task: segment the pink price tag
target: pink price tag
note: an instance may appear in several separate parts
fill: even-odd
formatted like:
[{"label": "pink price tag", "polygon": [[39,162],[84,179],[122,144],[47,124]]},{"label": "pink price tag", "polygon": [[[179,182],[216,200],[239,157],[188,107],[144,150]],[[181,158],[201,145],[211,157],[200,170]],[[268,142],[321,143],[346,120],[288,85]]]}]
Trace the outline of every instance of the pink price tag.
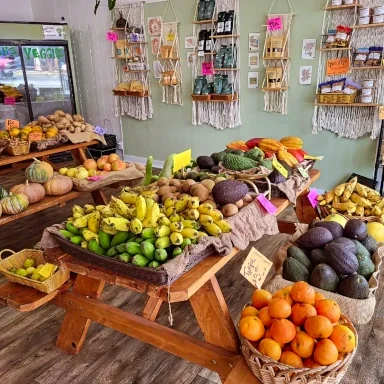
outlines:
[{"label": "pink price tag", "polygon": [[10,97],[6,96],[4,99],[4,104],[7,105],[15,105],[16,103],[16,98],[14,97]]},{"label": "pink price tag", "polygon": [[317,198],[319,196],[317,191],[316,188],[312,188],[314,189],[311,189],[309,194],[307,195],[308,199],[310,202],[313,208],[317,208],[316,207],[318,203]]},{"label": "pink price tag", "polygon": [[211,62],[206,62],[202,63],[202,75],[212,75],[214,72],[213,67],[213,63]]},{"label": "pink price tag", "polygon": [[282,28],[282,18],[280,17],[275,17],[277,18],[268,19],[267,22],[267,30],[270,31],[274,31],[281,30]]},{"label": "pink price tag", "polygon": [[107,32],[107,41],[117,42],[115,41],[117,41],[119,37],[117,32],[116,32],[111,31]]},{"label": "pink price tag", "polygon": [[257,199],[267,212],[273,215],[276,213],[277,209],[263,194],[259,194],[261,195],[257,196]]}]

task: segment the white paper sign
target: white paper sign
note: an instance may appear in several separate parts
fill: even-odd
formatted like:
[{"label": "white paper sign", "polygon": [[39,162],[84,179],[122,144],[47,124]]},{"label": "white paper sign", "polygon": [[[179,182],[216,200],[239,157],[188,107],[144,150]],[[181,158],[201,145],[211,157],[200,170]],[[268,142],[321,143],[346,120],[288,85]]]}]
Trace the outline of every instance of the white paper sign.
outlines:
[{"label": "white paper sign", "polygon": [[273,263],[253,247],[244,262],[241,268],[240,273],[252,284],[256,287],[260,289],[262,286],[273,264]]},{"label": "white paper sign", "polygon": [[43,35],[45,40],[63,40],[65,37],[63,26],[57,25],[43,25]]}]

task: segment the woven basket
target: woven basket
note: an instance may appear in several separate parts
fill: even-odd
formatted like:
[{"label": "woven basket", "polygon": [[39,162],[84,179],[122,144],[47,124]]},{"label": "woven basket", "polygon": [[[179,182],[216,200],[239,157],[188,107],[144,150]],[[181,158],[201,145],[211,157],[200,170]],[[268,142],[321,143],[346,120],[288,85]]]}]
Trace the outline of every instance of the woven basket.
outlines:
[{"label": "woven basket", "polygon": [[353,104],[355,101],[358,92],[354,92],[356,93],[350,95],[342,93],[335,93],[321,94],[317,94],[317,101],[318,103],[329,104]]},{"label": "woven basket", "polygon": [[342,314],[341,319],[341,323],[349,327],[355,335],[356,339],[356,346],[353,352],[346,355],[344,359],[337,362],[329,366],[323,366],[315,369],[303,368],[298,369],[278,362],[262,354],[246,339],[240,335],[241,344],[241,348],[250,369],[257,378],[265,384],[335,384],[340,383],[353,359],[358,346],[358,335],[356,330],[350,320]]},{"label": "woven basket", "polygon": [[12,156],[23,155],[28,154],[30,151],[30,144],[32,144],[28,141],[23,141],[25,142],[20,142],[16,145],[10,145],[9,143],[5,149],[5,153]]},{"label": "woven basket", "polygon": [[[357,219],[366,223],[372,222],[376,222],[381,223],[381,221],[379,217],[375,216],[366,216],[368,217],[362,216],[358,216],[346,215],[339,213],[338,214],[342,216],[348,220],[353,219]],[[332,214],[332,212],[325,207],[323,206],[319,206],[320,208],[321,213],[321,217],[324,218]]]},{"label": "woven basket", "polygon": [[[57,271],[53,275],[44,282],[40,282],[8,272],[12,268],[22,268],[25,260],[29,258],[33,259],[35,261],[35,265],[45,264],[45,262],[43,251],[26,249],[16,253],[11,250],[6,249],[0,252],[0,270],[6,277],[9,281],[31,287],[37,290],[48,294],[53,292],[63,285],[70,277],[70,272],[64,265],[60,265]],[[13,255],[2,260],[1,256],[3,252],[9,252]]]}]

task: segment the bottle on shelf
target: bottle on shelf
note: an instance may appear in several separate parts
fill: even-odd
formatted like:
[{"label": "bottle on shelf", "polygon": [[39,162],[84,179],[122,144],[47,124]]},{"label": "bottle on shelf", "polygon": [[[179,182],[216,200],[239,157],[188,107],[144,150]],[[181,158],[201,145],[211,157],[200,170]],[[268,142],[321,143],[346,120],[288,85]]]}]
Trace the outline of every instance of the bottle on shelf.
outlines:
[{"label": "bottle on shelf", "polygon": [[229,35],[230,35],[233,33],[234,19],[234,10],[229,10],[231,11],[226,12],[225,19],[225,25],[224,34]]}]

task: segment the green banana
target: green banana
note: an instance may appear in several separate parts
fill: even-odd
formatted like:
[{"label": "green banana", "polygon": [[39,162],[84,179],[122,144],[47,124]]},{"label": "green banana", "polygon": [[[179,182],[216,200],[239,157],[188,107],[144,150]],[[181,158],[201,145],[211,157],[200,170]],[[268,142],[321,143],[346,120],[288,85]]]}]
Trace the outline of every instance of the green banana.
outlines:
[{"label": "green banana", "polygon": [[88,248],[90,251],[99,255],[105,255],[105,250],[99,246],[99,245],[95,239],[91,239],[88,244]]},{"label": "green banana", "polygon": [[142,255],[138,254],[132,258],[132,264],[137,266],[140,267],[145,267],[149,264],[149,260]]},{"label": "green banana", "polygon": [[126,243],[125,247],[125,251],[129,253],[131,255],[142,254],[142,250],[140,244],[133,242],[128,242],[130,243]]},{"label": "green banana", "polygon": [[70,239],[70,238],[74,236],[74,234],[66,230],[59,230],[58,232],[65,237]]},{"label": "green banana", "polygon": [[130,232],[118,232],[113,238],[111,242],[111,245],[112,247],[123,243],[127,242],[131,234]]},{"label": "green banana", "polygon": [[148,239],[156,237],[155,233],[155,229],[153,228],[144,228],[141,234],[141,235],[144,239]]},{"label": "green banana", "polygon": [[156,249],[155,254],[155,259],[159,262],[163,262],[167,260],[168,256],[168,255],[165,249]]},{"label": "green banana", "polygon": [[169,237],[161,237],[157,239],[155,245],[157,249],[163,249],[167,248],[172,245],[172,243]]},{"label": "green banana", "polygon": [[149,260],[154,261],[155,247],[152,243],[145,241],[140,244],[140,246],[142,251],[141,253]]},{"label": "green banana", "polygon": [[82,236],[74,236],[70,238],[70,240],[73,244],[80,245],[84,239]]},{"label": "green banana", "polygon": [[72,222],[67,221],[65,227],[66,225],[66,230],[74,234],[75,235],[80,235],[80,231],[75,227],[74,226]]},{"label": "green banana", "polygon": [[106,256],[110,257],[114,257],[118,255],[118,253],[116,247],[113,247],[111,248],[107,251]]}]

